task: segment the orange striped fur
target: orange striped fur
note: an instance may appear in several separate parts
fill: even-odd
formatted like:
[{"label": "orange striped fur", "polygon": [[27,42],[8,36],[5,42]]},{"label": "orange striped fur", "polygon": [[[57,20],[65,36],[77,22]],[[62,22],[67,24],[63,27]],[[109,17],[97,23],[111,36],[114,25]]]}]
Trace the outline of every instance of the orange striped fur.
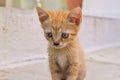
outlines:
[{"label": "orange striped fur", "polygon": [[49,59],[49,63],[52,79],[53,80],[84,80],[86,74],[86,70],[85,63],[84,54],[80,45],[79,40],[77,36],[80,28],[80,24],[82,19],[82,16],[81,9],[78,7],[70,11],[51,11],[46,11],[38,7],[37,8],[38,16],[45,34],[45,38],[48,40],[49,46],[48,44]]}]

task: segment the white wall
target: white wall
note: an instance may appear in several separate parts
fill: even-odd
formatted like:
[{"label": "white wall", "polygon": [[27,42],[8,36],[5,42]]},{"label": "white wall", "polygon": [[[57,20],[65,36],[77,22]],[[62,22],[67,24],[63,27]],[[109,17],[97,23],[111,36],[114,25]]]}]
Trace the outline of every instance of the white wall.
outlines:
[{"label": "white wall", "polygon": [[108,17],[106,16],[111,17],[117,17],[115,18],[119,17],[120,19],[120,14],[119,16],[120,12],[120,0],[83,0],[83,13],[87,15],[91,15],[96,16],[94,15],[99,16],[103,16]]},{"label": "white wall", "polygon": [[5,65],[11,62],[15,62],[18,61],[18,62],[22,60],[29,59],[31,57],[39,57],[44,54],[46,53],[47,46],[47,42],[43,36],[43,32],[39,22],[38,17],[36,11],[37,10],[25,10],[9,8],[0,8],[0,66],[3,65]]},{"label": "white wall", "polygon": [[81,27],[80,33],[79,36],[84,50],[89,52],[90,51],[94,51],[103,49],[113,47],[117,47],[119,46],[120,48],[120,25],[119,27],[120,23],[120,19],[104,18],[88,16],[83,16],[83,21]]}]

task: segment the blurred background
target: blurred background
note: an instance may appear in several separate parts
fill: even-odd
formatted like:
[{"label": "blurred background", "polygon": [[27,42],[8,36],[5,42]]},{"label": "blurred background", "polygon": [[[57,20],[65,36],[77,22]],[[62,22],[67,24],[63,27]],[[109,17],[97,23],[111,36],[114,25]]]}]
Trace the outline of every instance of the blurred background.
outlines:
[{"label": "blurred background", "polygon": [[48,63],[47,42],[43,35],[43,31],[40,24],[36,10],[36,6],[38,6],[42,8],[56,11],[59,10],[70,10],[78,6],[81,7],[83,14],[83,18],[79,35],[80,40],[83,50],[84,50],[87,63],[87,67],[88,71],[86,78],[86,80],[120,80],[120,0],[0,0],[0,80],[52,80],[50,79],[51,77],[49,71]]},{"label": "blurred background", "polygon": [[120,6],[119,4],[120,2],[119,0],[0,0],[0,6],[7,7],[21,8],[26,9],[32,9],[36,7],[37,6],[39,6],[47,9],[54,10],[63,10],[72,9],[74,7],[79,6],[84,10],[82,11],[86,14],[90,14],[103,15],[103,16],[109,14],[112,16],[113,14],[113,16],[116,15],[118,16],[120,12],[119,8]]}]

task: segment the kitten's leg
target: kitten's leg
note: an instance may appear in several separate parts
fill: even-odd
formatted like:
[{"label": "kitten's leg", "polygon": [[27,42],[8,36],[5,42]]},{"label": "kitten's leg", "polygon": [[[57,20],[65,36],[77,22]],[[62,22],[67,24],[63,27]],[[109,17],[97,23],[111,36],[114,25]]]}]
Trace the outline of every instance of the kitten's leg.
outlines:
[{"label": "kitten's leg", "polygon": [[82,68],[81,66],[79,73],[77,80],[84,80],[86,75],[86,68],[84,67]]},{"label": "kitten's leg", "polygon": [[61,80],[62,78],[62,74],[60,70],[58,65],[57,64],[55,60],[49,60],[50,71],[51,71],[52,80]]},{"label": "kitten's leg", "polygon": [[79,63],[75,62],[74,62],[70,64],[67,72],[67,80],[77,80],[78,75],[79,71]]}]

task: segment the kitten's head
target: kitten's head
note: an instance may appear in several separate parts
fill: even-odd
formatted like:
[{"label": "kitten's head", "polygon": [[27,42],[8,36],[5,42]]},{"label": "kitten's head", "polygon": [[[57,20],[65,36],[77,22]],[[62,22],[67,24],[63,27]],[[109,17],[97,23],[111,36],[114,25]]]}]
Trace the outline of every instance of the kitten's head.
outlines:
[{"label": "kitten's head", "polygon": [[80,8],[79,7],[75,8],[70,11],[67,12],[63,11],[55,11],[57,12],[51,11],[46,11],[38,7],[36,8],[38,13],[39,19],[42,25],[42,27],[44,31],[45,36],[48,41],[50,45],[51,46],[57,49],[63,48],[65,47],[75,39],[78,33],[82,17],[82,13]]}]

